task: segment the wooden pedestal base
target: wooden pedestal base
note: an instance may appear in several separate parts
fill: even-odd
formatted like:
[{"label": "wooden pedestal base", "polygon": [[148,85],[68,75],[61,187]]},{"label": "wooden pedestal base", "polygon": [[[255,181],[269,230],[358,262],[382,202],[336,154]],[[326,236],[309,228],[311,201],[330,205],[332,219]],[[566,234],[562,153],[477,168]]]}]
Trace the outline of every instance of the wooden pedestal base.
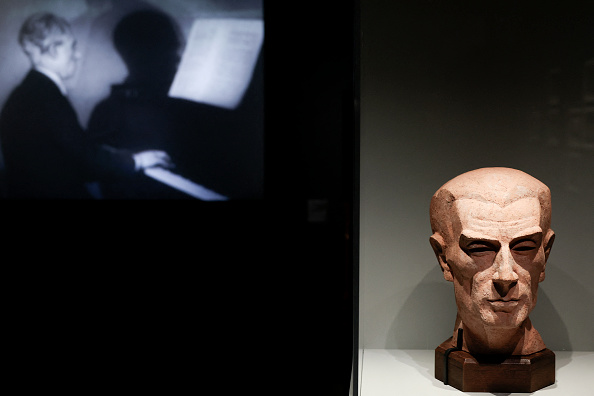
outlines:
[{"label": "wooden pedestal base", "polygon": [[[464,392],[532,392],[555,383],[555,355],[551,350],[546,349],[530,355],[518,356],[473,356],[467,352],[460,350],[450,352],[448,356],[447,373],[447,384],[452,386]],[[435,349],[435,378],[445,383],[446,375],[444,361],[445,351],[453,345],[451,337]]]}]

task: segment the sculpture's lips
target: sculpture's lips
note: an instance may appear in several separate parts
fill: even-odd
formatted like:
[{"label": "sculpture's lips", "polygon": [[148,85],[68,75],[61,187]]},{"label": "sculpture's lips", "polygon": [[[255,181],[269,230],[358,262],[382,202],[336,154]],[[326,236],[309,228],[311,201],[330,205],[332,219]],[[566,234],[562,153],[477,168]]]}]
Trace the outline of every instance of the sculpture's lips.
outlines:
[{"label": "sculpture's lips", "polygon": [[510,312],[514,309],[515,309],[519,302],[519,299],[496,299],[492,300],[488,300],[490,304],[494,311],[499,312]]},{"label": "sculpture's lips", "polygon": [[519,300],[520,299],[513,298],[509,299],[488,299],[489,302],[503,302],[503,303],[518,302]]}]

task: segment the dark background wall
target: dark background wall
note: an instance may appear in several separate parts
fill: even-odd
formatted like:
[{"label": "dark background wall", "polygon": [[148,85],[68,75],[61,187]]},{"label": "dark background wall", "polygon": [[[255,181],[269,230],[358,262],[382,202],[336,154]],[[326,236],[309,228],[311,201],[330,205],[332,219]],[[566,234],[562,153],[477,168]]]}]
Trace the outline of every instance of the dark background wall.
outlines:
[{"label": "dark background wall", "polygon": [[268,43],[266,48],[268,80],[266,109],[273,121],[267,124],[267,166],[268,209],[273,208],[269,232],[275,235],[262,246],[279,245],[270,250],[277,252],[270,261],[271,268],[280,268],[281,280],[273,288],[283,290],[278,308],[284,321],[280,321],[278,346],[282,348],[291,368],[284,380],[296,394],[344,395],[348,393],[352,359],[352,282],[354,237],[355,162],[358,128],[354,98],[357,79],[355,72],[355,32],[356,2],[327,1],[315,4],[308,12],[276,2],[266,2]]}]

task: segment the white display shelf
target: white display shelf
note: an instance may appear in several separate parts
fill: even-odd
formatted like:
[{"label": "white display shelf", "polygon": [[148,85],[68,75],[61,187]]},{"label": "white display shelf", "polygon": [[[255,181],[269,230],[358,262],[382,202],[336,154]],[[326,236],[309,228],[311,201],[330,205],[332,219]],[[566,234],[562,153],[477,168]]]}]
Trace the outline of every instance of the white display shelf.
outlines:
[{"label": "white display shelf", "polygon": [[[462,392],[434,378],[434,350],[366,349],[362,351],[361,368],[360,396],[428,395],[432,396],[441,395],[455,396],[456,394],[477,395],[499,395],[503,396],[528,395],[528,393],[492,393]],[[556,356],[556,383],[530,394],[536,394],[546,396],[594,396],[594,352],[554,351]]]}]

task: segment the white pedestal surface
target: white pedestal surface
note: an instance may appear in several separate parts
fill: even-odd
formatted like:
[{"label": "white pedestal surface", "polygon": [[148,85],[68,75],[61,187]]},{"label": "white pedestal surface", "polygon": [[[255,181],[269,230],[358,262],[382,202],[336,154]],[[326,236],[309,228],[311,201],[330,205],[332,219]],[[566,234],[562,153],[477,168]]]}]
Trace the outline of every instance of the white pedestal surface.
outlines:
[{"label": "white pedestal surface", "polygon": [[[494,395],[503,396],[528,395],[528,393],[498,393],[462,392],[455,388],[445,385],[440,381],[434,378],[434,350],[364,349],[362,353],[361,365],[360,396],[428,395],[432,396],[441,395],[455,396],[456,394],[477,395]],[[536,394],[544,396],[594,396],[594,352],[554,351],[556,356],[556,383],[529,394]]]}]

